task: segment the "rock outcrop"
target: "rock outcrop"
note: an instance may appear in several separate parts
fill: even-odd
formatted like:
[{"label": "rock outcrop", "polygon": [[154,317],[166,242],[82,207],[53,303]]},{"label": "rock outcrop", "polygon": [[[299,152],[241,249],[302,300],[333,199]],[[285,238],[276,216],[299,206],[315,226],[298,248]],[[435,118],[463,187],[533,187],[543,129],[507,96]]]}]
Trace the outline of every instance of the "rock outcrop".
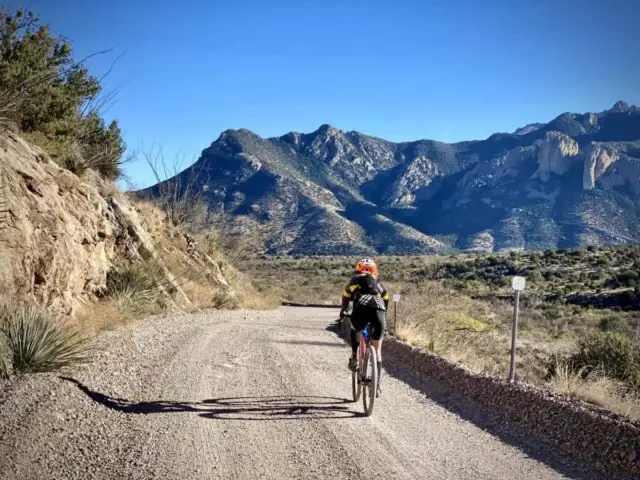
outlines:
[{"label": "rock outcrop", "polygon": [[178,306],[188,306],[190,302],[171,273],[166,267],[142,219],[128,198],[113,185],[105,182],[88,172],[86,178],[81,178],[55,164],[43,151],[10,132],[0,132],[0,192],[4,212],[0,220],[0,298],[34,301],[57,316],[72,316],[86,300],[104,290],[108,271],[119,264],[153,259],[162,265],[169,284],[174,292],[170,299]]},{"label": "rock outcrop", "polygon": [[570,137],[559,132],[551,131],[546,134],[545,139],[539,142],[538,160],[538,169],[535,173],[533,178],[538,178],[544,182],[548,181],[551,174],[563,175],[579,160],[577,156],[579,152],[579,147],[576,141]]},{"label": "rock outcrop", "polygon": [[596,182],[607,170],[608,168],[620,158],[619,153],[614,147],[596,143],[592,143],[585,154],[583,178],[583,189],[591,189],[595,188]]},{"label": "rock outcrop", "polygon": [[389,194],[391,206],[396,207],[411,205],[415,202],[417,194],[431,184],[433,180],[439,176],[438,166],[426,156],[418,156],[414,162],[410,163],[403,174],[395,181]]}]

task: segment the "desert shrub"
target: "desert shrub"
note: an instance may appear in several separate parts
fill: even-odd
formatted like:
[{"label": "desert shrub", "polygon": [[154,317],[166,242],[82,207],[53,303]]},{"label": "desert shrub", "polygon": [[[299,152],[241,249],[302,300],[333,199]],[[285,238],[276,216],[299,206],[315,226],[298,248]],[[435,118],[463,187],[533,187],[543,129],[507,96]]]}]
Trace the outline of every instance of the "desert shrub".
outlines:
[{"label": "desert shrub", "polygon": [[207,193],[208,171],[197,166],[187,171],[183,169],[183,159],[178,155],[171,161],[166,159],[161,148],[152,148],[147,151],[142,152],[142,156],[153,174],[155,185],[148,190],[139,194],[153,203],[166,213],[167,217],[171,224],[191,232],[197,232],[205,226],[205,219],[207,215],[207,204],[206,197]]},{"label": "desert shrub", "polygon": [[217,230],[211,229],[204,234],[204,241],[205,253],[211,256],[222,249],[222,234]]},{"label": "desert shrub", "polygon": [[601,318],[598,324],[599,327],[603,332],[618,331],[622,330],[624,328],[625,324],[624,320],[618,315],[608,315],[602,318]]},{"label": "desert shrub", "polygon": [[161,265],[153,260],[134,264],[129,264],[110,270],[107,275],[106,288],[101,297],[106,300],[115,300],[119,302],[124,310],[138,312],[148,312],[164,308],[167,300],[166,294],[174,293],[174,289],[167,279]]},{"label": "desert shrub", "polygon": [[584,258],[586,255],[586,251],[583,249],[575,249],[569,254],[573,257],[580,259]]},{"label": "desert shrub", "polygon": [[20,373],[52,371],[84,360],[86,351],[84,339],[76,332],[68,327],[53,321],[43,312],[33,307],[20,307],[16,308],[4,308],[1,314],[6,345],[10,353],[13,370]]},{"label": "desert shrub", "polygon": [[12,15],[0,6],[0,119],[6,124],[12,124],[47,151],[60,165],[80,174],[88,168],[93,168],[106,178],[115,179],[120,175],[121,160],[125,147],[117,121],[113,121],[107,127],[99,112],[110,97],[100,99],[101,88],[99,80],[90,74],[81,62],[74,60],[70,44],[64,39],[54,37],[47,26],[41,24],[39,18],[31,11],[18,10]]},{"label": "desert shrub", "polygon": [[237,309],[240,305],[239,300],[235,297],[226,292],[222,291],[218,291],[213,294],[211,301],[212,308],[221,309]]},{"label": "desert shrub", "polygon": [[609,377],[623,381],[632,389],[637,390],[640,386],[640,345],[636,344],[627,338],[612,332],[593,334],[579,342],[577,351],[567,358],[574,371],[583,371],[586,375],[596,369],[600,369]]}]

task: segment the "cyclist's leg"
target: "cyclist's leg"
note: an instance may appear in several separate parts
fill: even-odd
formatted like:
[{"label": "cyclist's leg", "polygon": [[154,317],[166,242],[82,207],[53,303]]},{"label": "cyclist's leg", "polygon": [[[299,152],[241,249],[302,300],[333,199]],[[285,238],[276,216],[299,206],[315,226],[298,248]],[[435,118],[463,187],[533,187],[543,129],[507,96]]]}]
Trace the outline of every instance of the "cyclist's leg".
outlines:
[{"label": "cyclist's leg", "polygon": [[382,359],[381,348],[382,340],[386,326],[386,312],[382,310],[371,310],[370,322],[372,327],[371,340],[372,347],[376,350],[377,358],[378,382],[379,383],[381,378],[382,364]]},{"label": "cyclist's leg", "polygon": [[382,340],[386,326],[385,312],[381,310],[371,309],[368,317],[368,321],[371,325],[371,340],[372,346],[376,349],[377,357],[379,361],[382,359],[381,352],[381,346]]},{"label": "cyclist's leg", "polygon": [[367,320],[367,316],[362,314],[365,313],[362,308],[354,308],[351,317],[351,324],[350,335],[352,351],[352,354],[349,365],[351,369],[355,368],[358,350],[362,336],[362,330],[365,328]]}]

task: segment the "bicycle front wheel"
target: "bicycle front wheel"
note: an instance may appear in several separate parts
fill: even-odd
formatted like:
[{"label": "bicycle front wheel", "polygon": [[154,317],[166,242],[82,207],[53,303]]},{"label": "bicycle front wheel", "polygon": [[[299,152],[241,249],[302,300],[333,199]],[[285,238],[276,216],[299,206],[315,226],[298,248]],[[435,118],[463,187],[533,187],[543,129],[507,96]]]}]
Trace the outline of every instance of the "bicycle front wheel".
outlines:
[{"label": "bicycle front wheel", "polygon": [[369,344],[365,353],[365,359],[363,367],[363,404],[365,416],[371,416],[373,409],[377,391],[378,372],[377,371],[377,357],[375,349]]}]

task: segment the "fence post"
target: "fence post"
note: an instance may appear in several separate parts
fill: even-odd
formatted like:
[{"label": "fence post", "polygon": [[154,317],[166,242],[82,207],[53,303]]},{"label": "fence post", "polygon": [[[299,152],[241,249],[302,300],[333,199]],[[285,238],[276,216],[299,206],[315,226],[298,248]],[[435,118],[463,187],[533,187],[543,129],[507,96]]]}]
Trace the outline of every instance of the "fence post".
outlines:
[{"label": "fence post", "polygon": [[515,381],[516,354],[517,331],[519,312],[519,306],[520,292],[525,288],[525,278],[516,276],[512,280],[512,287],[515,292],[514,311],[513,315],[512,330],[511,355],[510,360],[510,365],[508,381],[512,383]]},{"label": "fence post", "polygon": [[394,302],[394,335],[397,330],[397,302]]}]

